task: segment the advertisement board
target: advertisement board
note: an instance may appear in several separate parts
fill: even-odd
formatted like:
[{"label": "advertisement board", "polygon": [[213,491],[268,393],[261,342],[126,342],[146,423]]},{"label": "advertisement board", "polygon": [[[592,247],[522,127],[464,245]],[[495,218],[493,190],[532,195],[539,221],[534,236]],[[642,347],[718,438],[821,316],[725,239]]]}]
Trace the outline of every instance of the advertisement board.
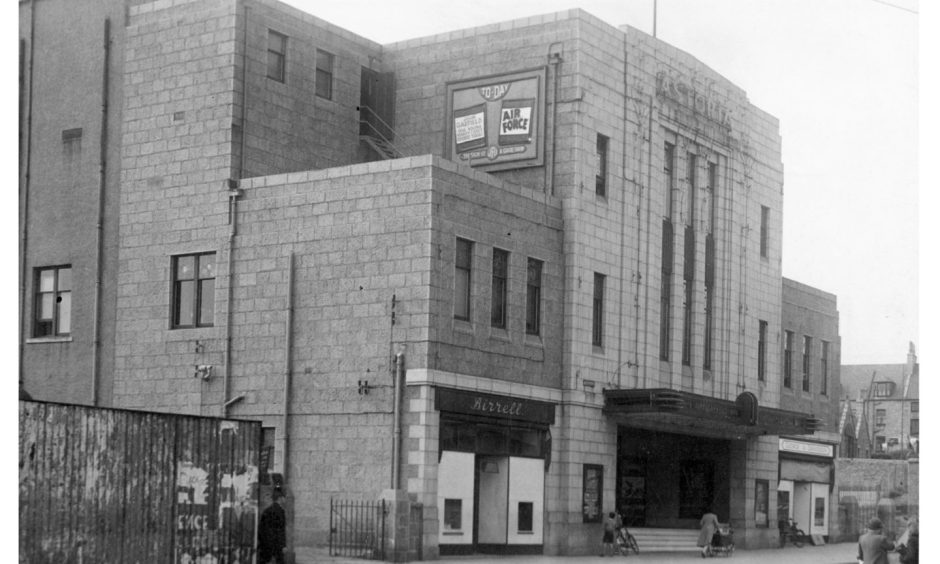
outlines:
[{"label": "advertisement board", "polygon": [[544,164],[544,88],[546,72],[543,68],[449,83],[447,87],[447,116],[446,155],[453,160],[488,171],[538,166]]}]

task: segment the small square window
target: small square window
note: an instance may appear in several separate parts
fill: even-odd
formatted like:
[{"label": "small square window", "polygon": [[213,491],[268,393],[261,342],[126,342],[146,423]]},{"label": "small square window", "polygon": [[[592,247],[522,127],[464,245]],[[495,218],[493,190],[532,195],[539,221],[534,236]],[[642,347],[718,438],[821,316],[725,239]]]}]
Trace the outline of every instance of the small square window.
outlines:
[{"label": "small square window", "polygon": [[48,337],[69,335],[71,331],[71,302],[72,280],[71,266],[61,266],[36,269],[35,280],[34,322],[33,331],[33,337]]},{"label": "small square window", "polygon": [[175,256],[172,261],[173,284],[172,293],[172,328],[204,327],[213,325],[214,319],[215,253],[207,253]]},{"label": "small square window", "polygon": [[444,499],[444,530],[457,531],[462,529],[462,499]]},{"label": "small square window", "polygon": [[282,83],[286,81],[286,65],[287,43],[287,36],[269,29],[268,42],[267,76],[272,79]]},{"label": "small square window", "polygon": [[330,53],[318,49],[316,57],[316,66],[315,91],[317,96],[326,99],[332,99],[333,87],[334,55]]}]

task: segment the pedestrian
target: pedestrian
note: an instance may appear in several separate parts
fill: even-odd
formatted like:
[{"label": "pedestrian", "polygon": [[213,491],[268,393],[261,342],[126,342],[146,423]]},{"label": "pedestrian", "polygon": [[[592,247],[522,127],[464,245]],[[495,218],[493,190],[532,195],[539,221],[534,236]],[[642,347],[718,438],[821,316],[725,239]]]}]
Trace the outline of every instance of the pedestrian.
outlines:
[{"label": "pedestrian", "polygon": [[898,551],[900,555],[900,564],[918,564],[919,536],[917,518],[912,516],[908,522],[907,529],[898,542]]},{"label": "pedestrian", "polygon": [[883,525],[881,520],[877,518],[872,518],[869,522],[868,527],[868,531],[859,538],[858,545],[858,554],[857,556],[859,564],[888,564],[888,551],[894,550],[894,544],[882,533]]},{"label": "pedestrian", "polygon": [[285,564],[284,549],[286,545],[286,521],[285,512],[282,506],[284,495],[280,489],[275,489],[272,495],[272,504],[262,512],[258,525],[258,542],[259,564],[268,564],[272,558],[278,564]]},{"label": "pedestrian", "polygon": [[714,535],[719,526],[719,522],[716,514],[710,509],[705,512],[700,521],[700,532],[696,546],[702,547],[702,559],[707,556]]},{"label": "pedestrian", "polygon": [[604,529],[602,542],[603,544],[603,551],[601,556],[614,555],[615,532],[617,529],[617,524],[618,516],[612,510],[604,520]]}]

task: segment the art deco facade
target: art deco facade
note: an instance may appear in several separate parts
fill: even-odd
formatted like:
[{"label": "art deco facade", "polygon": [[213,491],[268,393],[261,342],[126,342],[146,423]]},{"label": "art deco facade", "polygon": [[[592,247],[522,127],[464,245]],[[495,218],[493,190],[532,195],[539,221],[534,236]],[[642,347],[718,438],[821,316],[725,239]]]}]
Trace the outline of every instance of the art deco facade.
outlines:
[{"label": "art deco facade", "polygon": [[[776,543],[779,435],[799,436],[816,429],[815,405],[787,406],[783,382],[781,242],[783,173],[777,120],[750,103],[745,92],[686,53],[630,27],[615,28],[578,9],[382,46],[271,0],[210,0],[116,3],[111,14],[95,3],[99,29],[110,21],[109,49],[98,51],[100,81],[87,84],[88,109],[55,113],[54,76],[44,83],[42,42],[65,25],[62,2],[21,2],[26,136],[24,187],[23,383],[37,399],[108,403],[123,407],[262,420],[270,470],[282,475],[291,499],[289,536],[296,547],[327,542],[331,497],[373,499],[390,489],[423,506],[424,555],[484,550],[579,554],[596,551],[600,515],[617,507],[635,528],[693,529],[709,505],[734,526],[739,547]],[[80,162],[82,192],[59,202],[54,181],[71,161]],[[46,233],[48,204],[70,220],[62,230]],[[103,186],[103,228],[91,229],[95,197]],[[81,131],[82,158],[76,161],[75,128]],[[70,300],[71,328],[60,322]]]}]

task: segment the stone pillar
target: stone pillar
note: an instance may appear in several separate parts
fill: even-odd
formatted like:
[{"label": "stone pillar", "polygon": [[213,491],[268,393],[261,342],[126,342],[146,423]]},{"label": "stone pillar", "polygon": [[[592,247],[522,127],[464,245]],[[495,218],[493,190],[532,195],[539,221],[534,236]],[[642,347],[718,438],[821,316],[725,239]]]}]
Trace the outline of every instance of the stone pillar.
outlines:
[{"label": "stone pillar", "polygon": [[411,514],[412,502],[406,490],[385,489],[380,497],[387,505],[385,540],[385,560],[391,562],[406,562],[417,559],[417,551],[411,547]]}]

